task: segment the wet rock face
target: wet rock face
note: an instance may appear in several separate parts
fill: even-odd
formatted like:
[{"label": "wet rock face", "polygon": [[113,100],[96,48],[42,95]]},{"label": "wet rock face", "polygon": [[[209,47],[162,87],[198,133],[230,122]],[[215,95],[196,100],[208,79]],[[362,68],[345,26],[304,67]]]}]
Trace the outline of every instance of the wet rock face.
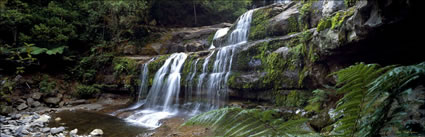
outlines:
[{"label": "wet rock face", "polygon": [[[289,89],[304,89],[311,90],[335,83],[335,79],[327,75],[355,62],[378,63],[382,65],[389,64],[410,64],[419,62],[425,59],[425,56],[418,57],[421,48],[418,36],[411,33],[415,27],[420,26],[414,19],[418,17],[417,12],[418,8],[409,1],[359,1],[352,7],[346,7],[342,2],[326,0],[307,3],[296,3],[278,6],[274,5],[258,9],[254,12],[250,35],[250,42],[234,57],[233,72],[229,79],[228,87],[232,89],[229,96],[254,99],[264,96],[262,99],[266,100],[275,95],[274,91]],[[290,31],[290,18],[297,18],[296,26],[306,26],[312,33],[305,33],[306,29],[300,28]],[[288,33],[297,36],[283,40]],[[404,45],[410,45],[408,49]],[[298,34],[292,32],[303,32]],[[279,28],[279,26],[287,26]]]},{"label": "wet rock face", "polygon": [[221,24],[194,28],[184,28],[172,30],[168,32],[161,34],[160,38],[154,42],[147,45],[153,49],[158,54],[169,54],[179,52],[192,52],[204,50],[209,48],[211,44],[212,37],[218,29],[228,27],[232,24],[224,23]]}]

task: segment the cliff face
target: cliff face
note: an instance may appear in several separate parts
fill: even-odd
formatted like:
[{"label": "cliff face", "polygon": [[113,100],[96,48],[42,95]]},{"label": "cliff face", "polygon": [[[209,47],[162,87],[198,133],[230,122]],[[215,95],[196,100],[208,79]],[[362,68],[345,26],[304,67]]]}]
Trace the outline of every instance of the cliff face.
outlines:
[{"label": "cliff face", "polygon": [[[419,17],[417,4],[412,1],[359,1],[347,4],[342,1],[323,0],[325,1],[293,2],[282,4],[275,4],[255,9],[253,15],[247,43],[238,47],[235,51],[238,53],[233,56],[232,72],[228,79],[227,85],[230,90],[229,93],[230,97],[259,100],[264,100],[287,106],[302,106],[306,101],[312,90],[335,84],[335,78],[328,76],[330,73],[357,62],[376,63],[383,65],[392,64],[413,64],[425,59],[420,52],[420,45],[416,44],[419,40],[419,35],[412,34],[419,24],[415,19]],[[187,52],[189,56],[184,65],[182,76],[182,90],[188,86],[185,81],[188,77],[195,60],[199,59],[195,72],[201,73],[202,65],[206,58],[213,50],[206,51],[206,44],[194,50],[186,50],[184,44],[164,44],[162,54],[168,54],[176,52]],[[158,70],[168,55],[160,55],[149,67],[151,85],[154,73]],[[174,35],[170,43],[205,41],[207,36],[178,39],[178,35]],[[227,44],[228,34],[211,42],[217,47],[221,47]],[[207,73],[212,71],[213,63],[208,63]],[[192,36],[191,31],[187,31],[183,37]],[[215,51],[209,60],[214,60],[217,56]],[[235,29],[235,23],[230,28],[229,32]]]}]

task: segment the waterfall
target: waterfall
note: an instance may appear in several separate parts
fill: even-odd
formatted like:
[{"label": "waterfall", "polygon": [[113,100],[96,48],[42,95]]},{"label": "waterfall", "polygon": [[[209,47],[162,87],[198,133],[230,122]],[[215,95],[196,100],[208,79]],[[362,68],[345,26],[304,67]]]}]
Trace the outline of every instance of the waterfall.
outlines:
[{"label": "waterfall", "polygon": [[155,60],[155,58],[153,58],[149,60],[149,61],[142,65],[141,70],[142,73],[140,74],[139,78],[141,81],[139,88],[138,95],[137,99],[135,104],[127,108],[121,109],[114,112],[109,115],[115,115],[122,112],[132,110],[134,110],[140,107],[145,104],[146,100],[142,100],[142,97],[147,95],[148,89],[148,83],[147,85],[149,72],[148,66],[151,62]]},{"label": "waterfall", "polygon": [[229,46],[243,42],[246,42],[248,38],[249,30],[252,18],[252,15],[254,10],[249,10],[240,17],[237,23],[235,30],[232,31],[228,40],[228,42]]},{"label": "waterfall", "polygon": [[290,2],[290,0],[274,0],[274,3],[285,3],[285,4]]},{"label": "waterfall", "polygon": [[[184,106],[188,106],[189,114],[194,114],[218,108],[224,105],[227,98],[227,80],[231,72],[231,68],[233,57],[237,52],[237,47],[247,42],[250,25],[252,18],[253,10],[250,10],[241,16],[237,22],[234,30],[228,35],[229,28],[225,28],[218,30],[215,34],[214,39],[229,35],[227,41],[227,45],[214,50],[203,60],[202,71],[197,77],[197,66],[200,59],[196,59],[191,65],[190,63],[189,73],[186,77],[186,88],[183,103]],[[187,54],[183,53],[174,53],[168,58],[162,66],[155,74],[152,86],[149,91],[143,109],[138,111],[125,119],[128,121],[143,125],[147,127],[155,128],[160,126],[160,120],[175,115],[181,111],[180,93],[181,71],[184,63],[187,58]],[[144,88],[147,84],[147,77],[146,80],[142,79],[140,95],[143,95]],[[211,61],[213,68],[209,70],[208,67]],[[197,80],[195,78],[198,78],[196,88],[193,82]],[[213,43],[210,48],[214,48]],[[215,59],[211,60],[215,54]]]},{"label": "waterfall", "polygon": [[186,81],[186,85],[187,85],[186,89],[185,98],[185,102],[193,102],[192,98],[193,90],[193,79],[195,78],[197,70],[197,65],[200,59],[198,57],[198,60],[197,58],[193,64],[191,64],[190,73],[188,74],[189,78]]},{"label": "waterfall", "polygon": [[[215,54],[216,51],[212,51],[205,59],[202,67],[202,72],[199,76],[197,85],[196,98],[201,99],[203,102],[196,103],[192,110],[192,115],[202,111],[206,111],[219,108],[219,107],[223,106],[227,98],[227,80],[230,74],[231,70],[231,66],[233,59],[235,53],[236,47],[247,42],[249,31],[250,25],[252,18],[253,10],[250,10],[241,16],[238,21],[235,28],[229,35],[227,41],[228,45],[217,49],[217,53]],[[217,31],[215,35],[215,39],[227,34],[228,28],[224,28]],[[213,67],[212,72],[208,72],[208,66],[210,59],[213,55],[216,55],[213,63]]]},{"label": "waterfall", "polygon": [[163,119],[178,113],[178,108],[173,106],[179,102],[180,84],[181,77],[180,73],[187,56],[185,53],[174,53],[167,59],[162,67],[155,73],[153,84],[148,94],[145,105],[145,109],[137,112],[126,119],[131,122],[139,123],[147,127],[155,128],[160,125],[159,120]]},{"label": "waterfall", "polygon": [[147,62],[148,63],[143,64],[142,68],[142,72],[139,78],[140,78],[141,82],[139,88],[138,96],[137,101],[138,102],[142,101],[141,100],[141,97],[146,96],[148,92],[148,79],[149,71],[148,67],[149,63],[150,63],[154,60],[156,59],[154,58],[153,58]]},{"label": "waterfall", "polygon": [[224,105],[224,102],[227,98],[227,82],[229,75],[230,77],[232,62],[233,64],[233,57],[236,51],[235,51],[238,46],[247,42],[248,38],[251,21],[254,10],[249,10],[240,17],[236,25],[235,30],[232,31],[228,39],[228,46],[223,47],[218,50],[213,66],[213,70],[208,79],[206,87],[207,87],[207,95],[208,99],[207,100],[210,105],[210,110],[215,109],[219,107]]}]

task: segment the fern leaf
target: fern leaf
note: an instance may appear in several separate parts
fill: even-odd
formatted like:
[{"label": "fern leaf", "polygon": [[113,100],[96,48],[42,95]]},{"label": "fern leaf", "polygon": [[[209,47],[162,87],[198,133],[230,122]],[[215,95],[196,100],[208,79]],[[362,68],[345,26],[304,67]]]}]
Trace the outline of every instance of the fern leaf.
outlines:
[{"label": "fern leaf", "polygon": [[272,110],[265,111],[258,109],[252,109],[230,108],[221,108],[223,109],[213,110],[193,117],[184,123],[182,126],[193,125],[202,125],[211,127],[215,131],[217,135],[230,136],[277,136],[300,135],[310,133],[312,132],[303,128],[298,128],[301,124],[306,123],[308,119],[290,120],[286,121],[277,116],[276,117],[277,112]]}]

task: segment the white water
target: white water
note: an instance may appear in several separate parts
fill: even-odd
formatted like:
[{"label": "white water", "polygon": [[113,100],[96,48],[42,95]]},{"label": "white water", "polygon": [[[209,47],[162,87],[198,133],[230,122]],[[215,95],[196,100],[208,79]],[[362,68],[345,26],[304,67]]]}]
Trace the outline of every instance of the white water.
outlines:
[{"label": "white water", "polygon": [[140,97],[146,96],[148,92],[148,79],[149,71],[148,66],[151,62],[155,60],[155,58],[150,59],[147,63],[143,64],[142,70],[143,69],[141,74],[140,77],[141,82],[139,87],[139,91],[137,101],[140,102],[142,98]]},{"label": "white water", "polygon": [[160,125],[159,120],[166,118],[178,113],[178,108],[172,104],[178,104],[179,101],[180,83],[181,76],[180,73],[187,56],[185,53],[174,53],[167,59],[162,67],[156,72],[152,86],[147,97],[145,105],[145,109],[137,112],[126,119],[131,122],[135,122],[147,127],[154,128],[158,127]]},{"label": "white water", "polygon": [[[218,38],[225,36],[228,32],[230,28],[226,27],[228,28],[223,28],[218,30],[215,34],[213,38],[213,41]],[[210,48],[208,49],[214,49],[215,47],[212,41]]]},{"label": "white water", "polygon": [[[229,35],[227,41],[227,45],[211,52],[204,60],[202,67],[202,71],[199,75],[195,91],[193,91],[194,84],[192,84],[196,75],[197,66],[199,59],[190,65],[190,72],[187,77],[186,89],[185,93],[184,106],[188,106],[190,115],[222,107],[227,98],[227,80],[231,72],[231,68],[233,57],[236,53],[236,48],[242,44],[247,43],[250,25],[252,19],[253,9],[241,15],[234,29]],[[181,71],[184,63],[187,57],[186,53],[175,53],[170,56],[156,73],[153,82],[153,84],[147,96],[146,102],[144,105],[144,109],[136,112],[132,115],[126,118],[127,121],[143,125],[152,128],[160,127],[160,120],[170,117],[179,113],[179,109],[181,106],[179,101],[180,89]],[[217,30],[214,38],[218,38],[227,34],[228,28]],[[211,59],[215,54],[215,58],[212,71],[207,69]]]},{"label": "white water", "polygon": [[289,3],[291,1],[289,0],[274,0],[274,3]]},{"label": "white water", "polygon": [[[201,99],[201,102],[193,103],[192,114],[196,114],[200,112],[216,109],[224,105],[224,103],[227,99],[227,80],[230,75],[231,70],[231,66],[235,52],[237,46],[247,42],[249,31],[250,25],[252,18],[253,10],[250,10],[241,16],[238,21],[234,30],[231,32],[227,41],[228,45],[221,48],[217,50],[217,53],[214,51],[205,59],[203,65],[202,72],[199,76],[197,85],[196,96],[197,99]],[[208,65],[212,56],[215,55],[215,57],[212,72],[208,72]],[[226,34],[228,30],[220,30],[214,35],[218,36]]]},{"label": "white water", "polygon": [[111,114],[111,115],[115,115],[122,112],[126,111],[133,110],[140,108],[141,106],[145,104],[146,100],[143,100],[142,97],[146,96],[148,92],[148,79],[149,71],[148,66],[151,62],[155,60],[155,58],[153,58],[149,60],[149,61],[142,65],[141,69],[142,73],[141,73],[139,78],[141,81],[139,88],[138,96],[136,102],[136,103],[131,106],[130,107],[118,110],[112,113]]}]

